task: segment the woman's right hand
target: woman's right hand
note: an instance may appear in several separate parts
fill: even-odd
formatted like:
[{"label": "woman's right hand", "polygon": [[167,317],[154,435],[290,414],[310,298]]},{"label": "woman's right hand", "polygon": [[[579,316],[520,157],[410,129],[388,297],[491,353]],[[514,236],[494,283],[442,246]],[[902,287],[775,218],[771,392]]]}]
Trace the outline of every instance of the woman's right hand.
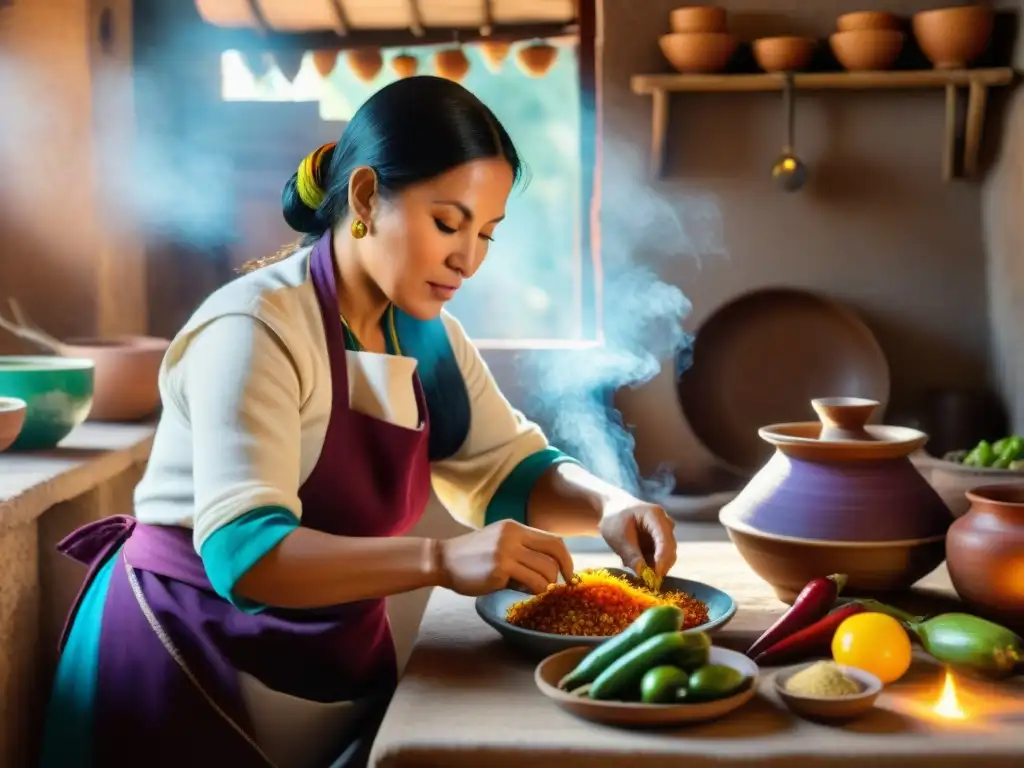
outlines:
[{"label": "woman's right hand", "polygon": [[440,579],[442,586],[464,595],[477,596],[505,588],[511,582],[516,582],[535,594],[545,591],[549,585],[557,581],[560,572],[567,582],[573,577],[573,563],[563,540],[553,534],[526,526],[514,521],[506,520],[491,524],[480,530],[438,542]]}]

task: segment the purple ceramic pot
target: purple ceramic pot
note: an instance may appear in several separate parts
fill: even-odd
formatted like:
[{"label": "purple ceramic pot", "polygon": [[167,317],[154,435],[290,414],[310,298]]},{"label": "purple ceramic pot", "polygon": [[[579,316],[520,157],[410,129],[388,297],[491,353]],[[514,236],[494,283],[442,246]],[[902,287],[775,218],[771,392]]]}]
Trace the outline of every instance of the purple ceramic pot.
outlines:
[{"label": "purple ceramic pot", "polygon": [[779,450],[748,485],[723,511],[730,521],[762,533],[780,536],[838,542],[885,542],[923,539],[944,534],[953,520],[950,510],[908,459],[900,458],[875,461],[812,461],[788,456]]}]

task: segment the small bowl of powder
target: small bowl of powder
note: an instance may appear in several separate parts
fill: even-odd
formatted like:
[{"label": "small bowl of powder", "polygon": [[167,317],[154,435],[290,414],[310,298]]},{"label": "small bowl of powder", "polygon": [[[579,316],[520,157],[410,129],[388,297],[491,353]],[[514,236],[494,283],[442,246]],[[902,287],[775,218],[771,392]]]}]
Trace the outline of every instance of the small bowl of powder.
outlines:
[{"label": "small bowl of powder", "polygon": [[830,661],[820,661],[780,670],[774,677],[774,687],[781,700],[795,714],[810,720],[825,721],[837,721],[853,719],[872,709],[883,685],[877,677],[867,672],[851,667],[838,665]]}]

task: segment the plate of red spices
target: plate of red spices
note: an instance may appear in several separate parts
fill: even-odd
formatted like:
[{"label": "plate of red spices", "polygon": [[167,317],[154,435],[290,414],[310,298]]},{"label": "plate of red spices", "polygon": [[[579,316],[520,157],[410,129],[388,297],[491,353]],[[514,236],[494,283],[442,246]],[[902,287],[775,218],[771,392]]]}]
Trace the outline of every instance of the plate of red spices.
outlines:
[{"label": "plate of red spices", "polygon": [[570,583],[553,584],[542,594],[532,595],[513,589],[504,589],[476,598],[476,609],[479,616],[497,631],[510,646],[534,656],[548,655],[570,648],[595,647],[626,630],[643,612],[656,605],[675,605],[685,612],[682,630],[710,633],[721,628],[733,617],[737,608],[735,600],[725,592],[707,584],[682,578],[666,577],[656,591],[630,572],[618,569],[599,569],[578,572]]}]

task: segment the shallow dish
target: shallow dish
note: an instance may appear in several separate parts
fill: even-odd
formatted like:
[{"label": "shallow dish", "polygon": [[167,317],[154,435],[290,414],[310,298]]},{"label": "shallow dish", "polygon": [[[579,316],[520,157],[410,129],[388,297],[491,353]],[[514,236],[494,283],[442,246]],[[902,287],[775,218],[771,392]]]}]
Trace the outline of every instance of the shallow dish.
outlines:
[{"label": "shallow dish", "polygon": [[27,407],[25,402],[21,399],[9,397],[0,397],[0,452],[6,450],[15,440],[22,429],[25,421]]},{"label": "shallow dish", "polygon": [[755,695],[759,678],[759,667],[741,653],[714,646],[710,650],[709,663],[731,667],[743,673],[748,679],[741,691],[727,698],[703,703],[677,704],[648,704],[637,702],[599,701],[572,695],[558,688],[558,682],[579,663],[591,649],[586,647],[569,648],[544,659],[536,668],[534,677],[538,689],[561,708],[584,719],[615,726],[664,726],[695,722],[704,722],[721,718],[749,702]]},{"label": "shallow dish", "polygon": [[26,402],[27,407],[24,425],[11,448],[15,450],[43,450],[53,448],[86,419],[92,406],[94,387],[94,364],[92,360],[66,358],[57,356],[0,356],[0,396],[17,398]]},{"label": "shallow dish", "polygon": [[873,708],[883,686],[878,677],[857,668],[837,665],[842,672],[861,686],[861,693],[852,696],[836,697],[823,697],[807,696],[791,693],[785,689],[785,685],[792,676],[817,662],[811,662],[782,669],[773,676],[773,686],[783,703],[795,714],[808,720],[832,721],[853,719],[864,714]]},{"label": "shallow dish", "polygon": [[[534,656],[544,656],[571,648],[583,647],[593,648],[610,638],[604,637],[558,635],[521,628],[511,624],[504,619],[508,610],[513,604],[529,598],[529,594],[513,589],[505,589],[476,598],[476,612],[485,622],[498,631],[510,646]],[[688,631],[702,631],[710,633],[721,628],[733,617],[737,609],[735,600],[725,592],[704,583],[669,576],[665,578],[662,586],[662,590],[683,592],[705,603],[708,608],[708,622]],[[634,577],[631,573],[618,569],[605,569],[614,575]]]}]

